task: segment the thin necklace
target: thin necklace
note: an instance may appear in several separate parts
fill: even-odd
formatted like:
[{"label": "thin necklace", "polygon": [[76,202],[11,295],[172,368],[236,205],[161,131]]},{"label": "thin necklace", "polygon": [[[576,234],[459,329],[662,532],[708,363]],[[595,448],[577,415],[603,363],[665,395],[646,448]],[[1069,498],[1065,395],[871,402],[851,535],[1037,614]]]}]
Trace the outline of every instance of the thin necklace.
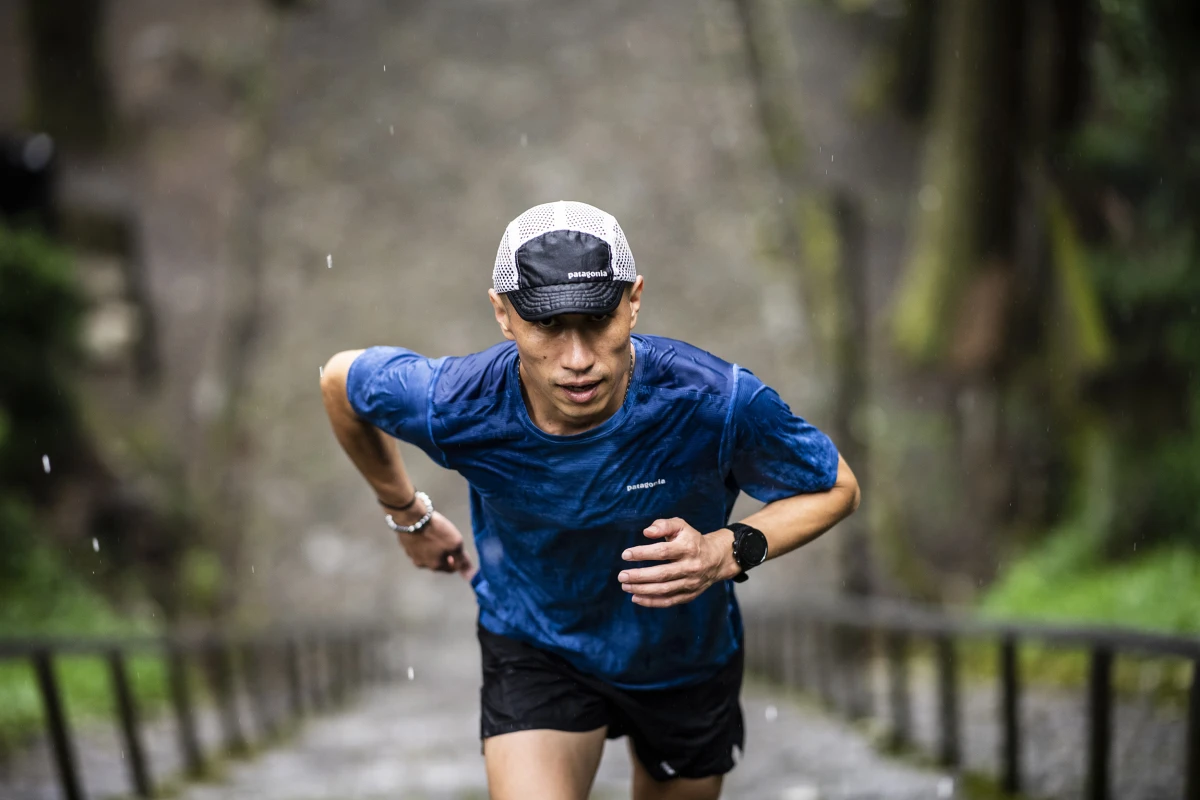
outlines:
[{"label": "thin necklace", "polygon": [[[627,401],[635,366],[634,353],[634,348],[631,342],[630,351],[630,363],[629,374],[625,391],[623,396],[622,405]],[[517,360],[518,378],[519,385],[523,386],[523,381],[520,370],[520,358],[518,354]]]}]

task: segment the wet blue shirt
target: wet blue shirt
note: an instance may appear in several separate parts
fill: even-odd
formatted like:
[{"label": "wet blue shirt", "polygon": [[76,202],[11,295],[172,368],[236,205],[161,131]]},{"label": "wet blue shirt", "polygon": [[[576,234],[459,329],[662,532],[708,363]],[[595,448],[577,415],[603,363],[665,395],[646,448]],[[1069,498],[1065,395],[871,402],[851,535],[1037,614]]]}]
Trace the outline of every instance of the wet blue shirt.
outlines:
[{"label": "wet blue shirt", "polygon": [[641,531],[656,519],[679,516],[703,533],[724,527],[740,490],[763,502],[829,489],[835,482],[839,455],[828,437],[790,411],[779,395],[748,371],[687,344],[660,337],[635,335],[636,364],[627,399],[611,418],[584,433],[563,436],[544,433],[529,418],[518,384],[516,346],[509,341],[468,356],[430,359],[399,347],[372,347],[355,359],[348,376],[348,399],[357,415],[388,433],[423,450],[439,464],[463,474],[470,486],[471,519],[481,568],[473,581],[483,628],[559,654],[580,670],[626,688],[657,688],[698,682],[714,674],[740,647],[742,631],[732,581],[716,583],[694,601],[665,609],[636,606],[616,578],[621,569],[649,565],[622,561],[623,550],[650,542]]}]

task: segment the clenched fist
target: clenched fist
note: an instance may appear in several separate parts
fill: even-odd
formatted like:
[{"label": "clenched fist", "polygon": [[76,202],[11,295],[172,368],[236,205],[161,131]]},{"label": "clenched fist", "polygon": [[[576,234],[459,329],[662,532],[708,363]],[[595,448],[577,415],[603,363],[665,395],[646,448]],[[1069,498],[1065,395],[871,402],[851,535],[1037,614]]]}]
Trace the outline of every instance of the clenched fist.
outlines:
[{"label": "clenched fist", "polygon": [[[435,511],[429,522],[417,533],[396,532],[399,542],[415,566],[441,572],[458,573],[468,582],[475,574],[475,569],[464,549],[463,536],[454,524],[439,512]],[[399,524],[411,524],[410,522],[397,519],[393,516]]]},{"label": "clenched fist", "polygon": [[741,571],[732,557],[733,532],[726,528],[706,535],[679,518],[657,520],[643,531],[646,537],[663,541],[626,549],[621,557],[626,561],[664,561],[669,563],[621,571],[618,577],[624,591],[633,594],[633,603],[647,607],[665,607],[690,602],[716,582],[731,578]]}]

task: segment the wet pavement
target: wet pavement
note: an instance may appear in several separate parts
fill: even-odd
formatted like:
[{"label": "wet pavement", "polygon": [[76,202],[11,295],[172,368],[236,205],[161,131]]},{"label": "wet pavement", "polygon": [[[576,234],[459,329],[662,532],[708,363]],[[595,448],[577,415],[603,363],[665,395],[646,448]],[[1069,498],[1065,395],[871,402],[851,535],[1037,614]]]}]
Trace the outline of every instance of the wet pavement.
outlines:
[{"label": "wet pavement", "polygon": [[[478,738],[478,653],[474,638],[456,633],[447,637],[408,639],[397,657],[397,683],[369,691],[349,711],[310,722],[290,746],[267,752],[255,760],[229,765],[227,782],[192,786],[181,795],[186,800],[329,800],[355,798],[366,800],[461,800],[486,797],[486,785]],[[724,797],[782,800],[916,800],[958,797],[952,778],[888,760],[874,751],[857,730],[752,684],[743,696],[747,722],[747,751],[725,785]],[[630,768],[624,740],[609,741],[592,794],[593,798],[628,798]]]}]

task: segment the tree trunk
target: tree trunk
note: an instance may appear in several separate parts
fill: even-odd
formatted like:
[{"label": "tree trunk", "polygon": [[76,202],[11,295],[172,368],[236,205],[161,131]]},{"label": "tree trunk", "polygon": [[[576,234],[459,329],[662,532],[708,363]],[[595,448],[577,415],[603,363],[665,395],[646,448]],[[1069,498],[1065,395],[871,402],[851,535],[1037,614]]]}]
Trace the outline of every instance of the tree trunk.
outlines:
[{"label": "tree trunk", "polygon": [[33,128],[46,132],[67,149],[97,151],[109,143],[113,132],[115,111],[103,52],[105,0],[25,0],[25,16],[30,47],[30,61],[32,112],[31,123]]}]

